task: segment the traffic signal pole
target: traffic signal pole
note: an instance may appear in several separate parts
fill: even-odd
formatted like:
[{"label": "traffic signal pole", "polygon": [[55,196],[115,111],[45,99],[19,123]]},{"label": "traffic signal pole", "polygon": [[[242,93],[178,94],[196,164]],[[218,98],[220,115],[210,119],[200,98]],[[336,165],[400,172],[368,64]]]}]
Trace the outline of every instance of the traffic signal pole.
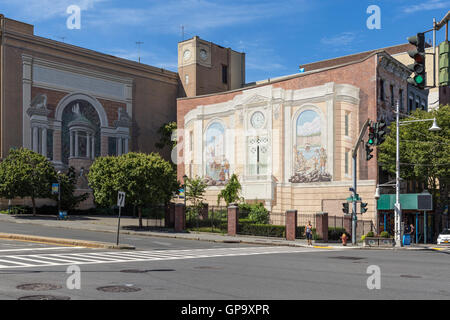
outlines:
[{"label": "traffic signal pole", "polygon": [[353,178],[353,188],[352,215],[352,245],[356,245],[356,230],[357,222],[356,209],[357,183],[357,151],[360,143],[363,142],[362,140],[370,123],[370,119],[367,119],[362,128],[352,151],[352,158],[353,168],[352,172]]}]

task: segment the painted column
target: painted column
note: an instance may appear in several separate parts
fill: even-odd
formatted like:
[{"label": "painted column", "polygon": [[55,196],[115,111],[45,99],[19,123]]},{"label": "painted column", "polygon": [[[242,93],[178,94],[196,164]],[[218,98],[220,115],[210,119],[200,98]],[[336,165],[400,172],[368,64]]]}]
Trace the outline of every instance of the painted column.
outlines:
[{"label": "painted column", "polygon": [[47,159],[47,128],[43,128],[42,131],[42,155],[46,157]]},{"label": "painted column", "polygon": [[124,152],[125,154],[129,152],[129,145],[128,147],[129,140],[130,139],[126,138],[124,140]]},{"label": "painted column", "polygon": [[107,156],[108,154],[108,136],[102,134],[100,139],[101,149],[101,156]]},{"label": "painted column", "polygon": [[70,157],[71,159],[74,155],[73,137],[74,132],[71,131],[69,132],[70,136]]},{"label": "painted column", "polygon": [[91,147],[90,149],[91,134],[89,133],[87,133],[86,140],[87,138],[86,145],[86,156],[89,160],[91,157]]},{"label": "painted column", "polygon": [[33,151],[37,153],[39,152],[38,139],[38,127],[33,127]]},{"label": "painted column", "polygon": [[91,137],[91,159],[95,159],[95,139],[93,135]]},{"label": "painted column", "polygon": [[79,156],[79,146],[78,131],[75,131],[75,157],[78,158]]},{"label": "painted column", "polygon": [[123,138],[119,137],[118,139],[117,137],[118,149],[118,154],[119,156],[122,155],[123,151],[122,149],[123,143],[122,145]]}]

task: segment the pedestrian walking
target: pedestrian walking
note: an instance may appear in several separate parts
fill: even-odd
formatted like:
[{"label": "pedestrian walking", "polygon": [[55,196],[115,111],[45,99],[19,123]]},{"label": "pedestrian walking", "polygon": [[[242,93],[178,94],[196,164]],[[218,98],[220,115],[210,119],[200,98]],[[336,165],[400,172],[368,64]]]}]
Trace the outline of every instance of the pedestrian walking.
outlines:
[{"label": "pedestrian walking", "polygon": [[411,243],[415,243],[415,241],[414,232],[415,228],[413,224],[410,224],[410,231]]},{"label": "pedestrian walking", "polygon": [[307,244],[312,246],[312,226],[310,221],[308,221],[308,223],[305,228],[306,237],[308,242],[309,243]]}]

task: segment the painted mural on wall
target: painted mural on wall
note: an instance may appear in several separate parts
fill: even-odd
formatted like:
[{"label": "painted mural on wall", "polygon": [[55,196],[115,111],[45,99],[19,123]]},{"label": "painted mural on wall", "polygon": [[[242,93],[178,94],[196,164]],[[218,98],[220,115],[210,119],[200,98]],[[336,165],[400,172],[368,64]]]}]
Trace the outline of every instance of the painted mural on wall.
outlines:
[{"label": "painted mural on wall", "polygon": [[289,181],[293,183],[299,183],[318,182],[331,181],[331,175],[326,171],[327,163],[327,154],[325,146],[322,145],[322,130],[320,117],[314,110],[306,110],[299,115],[296,124],[296,128],[295,143],[293,152],[294,156],[294,174]]},{"label": "painted mural on wall", "polygon": [[225,155],[225,131],[223,126],[219,122],[215,122],[209,126],[206,132],[206,173],[205,180],[208,185],[225,185],[228,181],[230,177],[230,164]]}]

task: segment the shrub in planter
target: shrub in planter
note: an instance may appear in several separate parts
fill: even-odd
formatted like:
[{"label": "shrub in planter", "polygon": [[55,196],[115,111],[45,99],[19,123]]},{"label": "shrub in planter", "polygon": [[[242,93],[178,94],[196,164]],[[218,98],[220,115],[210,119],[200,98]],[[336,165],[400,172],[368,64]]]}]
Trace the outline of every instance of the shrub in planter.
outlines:
[{"label": "shrub in planter", "polygon": [[389,238],[389,233],[386,231],[384,231],[380,233],[380,237],[385,238]]},{"label": "shrub in planter", "polygon": [[374,232],[370,231],[369,231],[366,236],[367,237],[374,237],[375,236]]},{"label": "shrub in planter", "polygon": [[366,237],[366,235],[362,235],[361,237],[361,241],[364,241]]}]

